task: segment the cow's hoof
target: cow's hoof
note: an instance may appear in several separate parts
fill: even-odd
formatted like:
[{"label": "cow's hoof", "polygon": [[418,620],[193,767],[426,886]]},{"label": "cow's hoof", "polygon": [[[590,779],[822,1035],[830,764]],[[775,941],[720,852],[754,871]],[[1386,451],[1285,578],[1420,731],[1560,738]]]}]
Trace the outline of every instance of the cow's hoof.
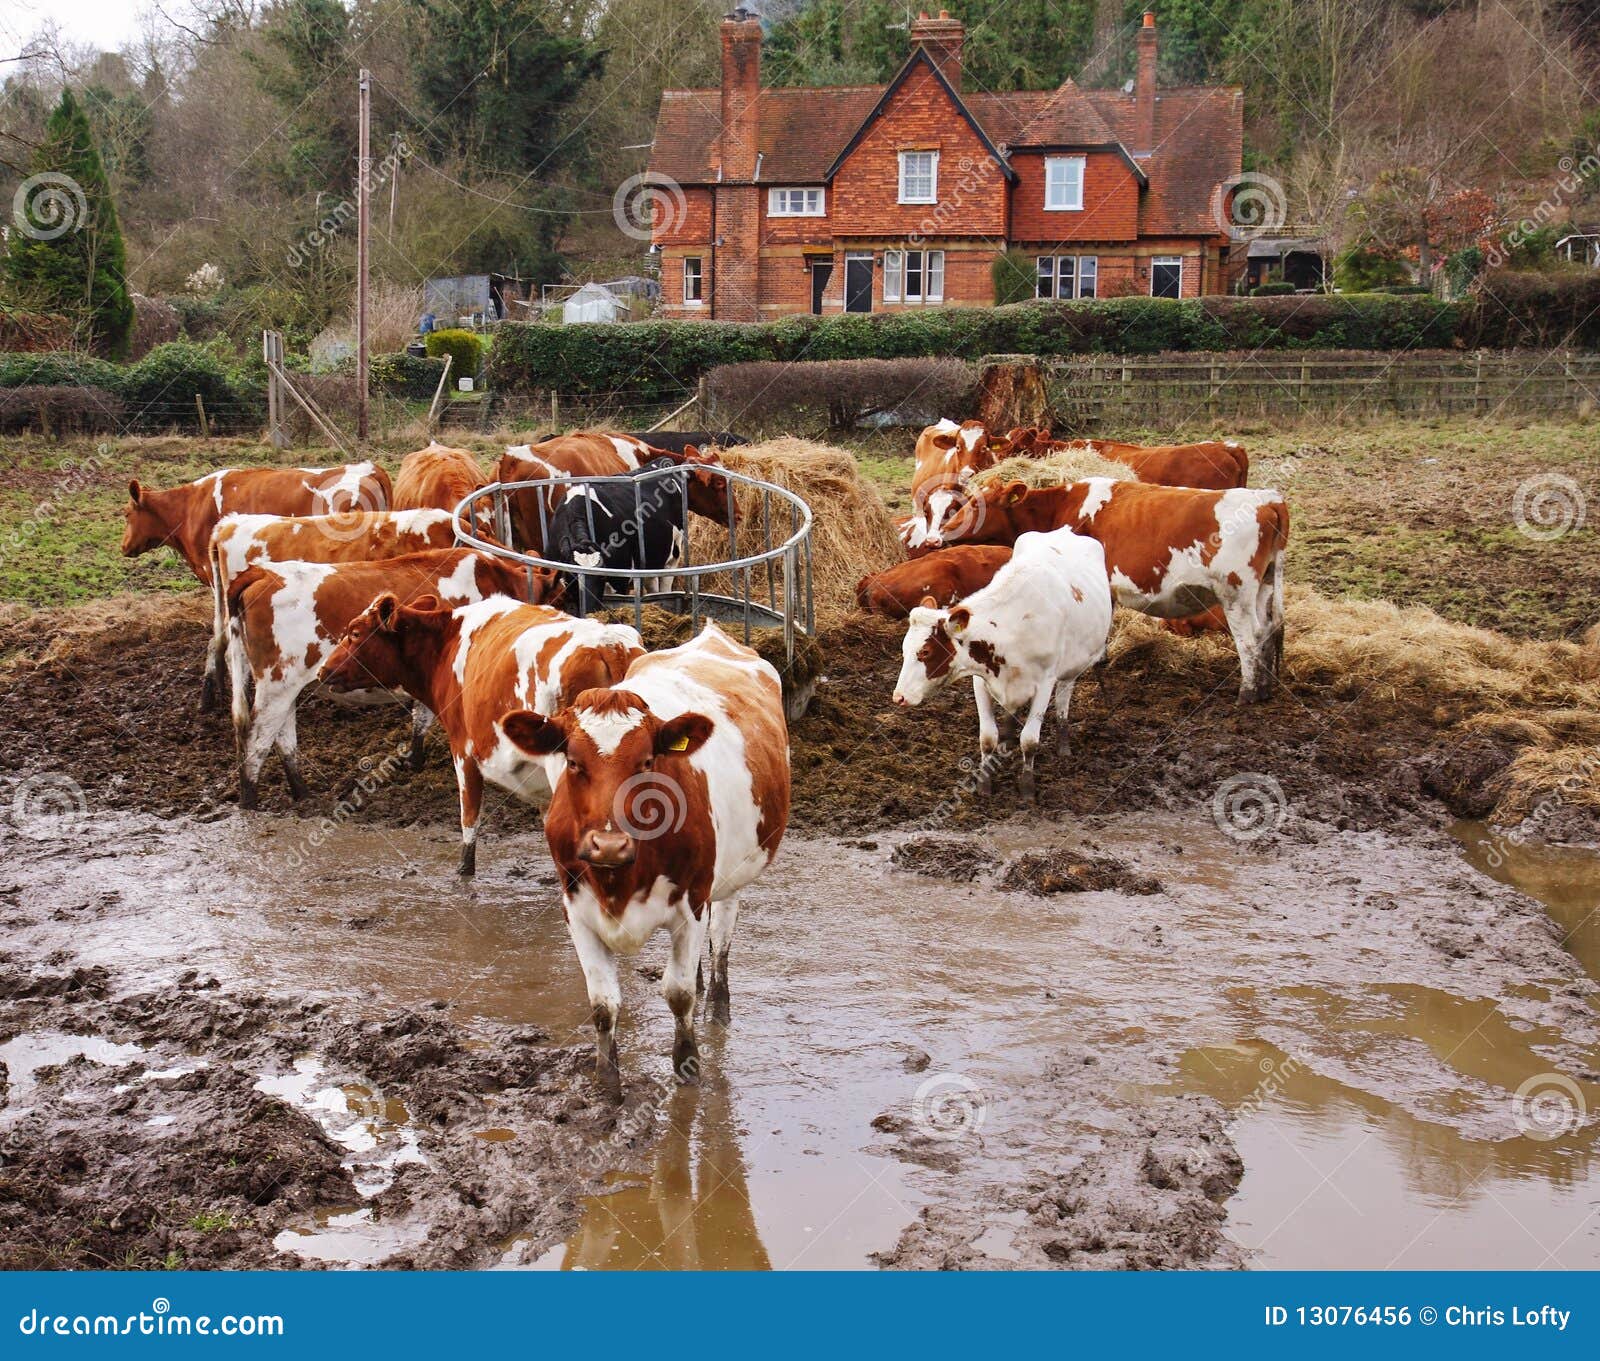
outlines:
[{"label": "cow's hoof", "polygon": [[458,877],[469,878],[475,876],[475,846],[470,845],[463,847],[457,871]]},{"label": "cow's hoof", "polygon": [[297,773],[291,773],[286,776],[290,794],[293,801],[300,802],[310,797],[310,790],[303,778]]},{"label": "cow's hoof", "polygon": [[622,1088],[619,1068],[614,1060],[601,1059],[597,1061],[594,1076],[601,1098],[613,1104],[620,1104],[622,1100]]},{"label": "cow's hoof", "polygon": [[976,785],[976,793],[981,797],[987,798],[991,796],[993,791],[992,778],[986,768],[978,774]]},{"label": "cow's hoof", "polygon": [[216,712],[220,707],[220,702],[216,687],[210,680],[203,683],[199,707],[199,713],[204,714],[210,714]]},{"label": "cow's hoof", "polygon": [[238,799],[239,807],[244,810],[253,811],[259,807],[259,798],[257,786],[254,781],[241,778]]},{"label": "cow's hoof", "polygon": [[707,1019],[725,1025],[731,1021],[731,1005],[729,988],[725,979],[719,979],[714,977],[707,994],[705,1012]]},{"label": "cow's hoof", "polygon": [[701,1066],[697,1045],[692,1037],[684,1037],[675,1043],[673,1057],[673,1071],[678,1084],[686,1086],[698,1086],[700,1081]]},{"label": "cow's hoof", "polygon": [[1036,777],[1033,769],[1025,767],[1019,778],[1019,790],[1022,800],[1029,803],[1037,803]]},{"label": "cow's hoof", "polygon": [[421,772],[425,766],[425,753],[424,742],[420,739],[416,739],[412,743],[408,758],[408,765],[410,770],[415,773]]}]

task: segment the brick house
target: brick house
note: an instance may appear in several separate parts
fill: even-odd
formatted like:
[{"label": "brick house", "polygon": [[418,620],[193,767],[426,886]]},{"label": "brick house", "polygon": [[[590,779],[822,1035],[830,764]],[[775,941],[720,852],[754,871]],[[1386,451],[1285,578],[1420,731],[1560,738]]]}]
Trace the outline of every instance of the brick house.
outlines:
[{"label": "brick house", "polygon": [[677,187],[657,192],[652,241],[661,256],[662,305],[668,317],[753,321],[789,314],[993,304],[993,259],[1008,248],[1033,257],[1038,297],[1191,296],[1222,291],[1243,260],[1229,261],[1225,209],[1232,181],[1241,172],[1243,103],[1238,87],[1157,87],[1155,16],[1147,13],[1137,36],[1137,77],[1125,90],[1084,90],[1069,79],[1058,90],[993,93],[963,90],[964,25],[944,12],[912,21],[910,58],[886,86],[760,88],[760,19],[738,8],[721,23],[721,89],[664,92],[651,152],[650,174]]}]

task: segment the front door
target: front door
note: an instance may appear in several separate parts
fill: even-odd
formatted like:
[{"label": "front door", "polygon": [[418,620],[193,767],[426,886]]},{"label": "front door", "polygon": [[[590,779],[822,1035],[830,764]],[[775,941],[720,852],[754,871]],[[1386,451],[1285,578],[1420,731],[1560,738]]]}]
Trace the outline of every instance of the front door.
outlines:
[{"label": "front door", "polygon": [[874,261],[870,253],[846,255],[846,268],[845,311],[855,313],[869,313],[872,309]]},{"label": "front door", "polygon": [[830,281],[833,268],[832,260],[819,260],[811,265],[811,312],[815,315],[822,315],[824,293]]},{"label": "front door", "polygon": [[1183,262],[1181,257],[1156,257],[1151,261],[1150,278],[1150,291],[1152,297],[1180,299],[1182,293],[1182,270]]}]

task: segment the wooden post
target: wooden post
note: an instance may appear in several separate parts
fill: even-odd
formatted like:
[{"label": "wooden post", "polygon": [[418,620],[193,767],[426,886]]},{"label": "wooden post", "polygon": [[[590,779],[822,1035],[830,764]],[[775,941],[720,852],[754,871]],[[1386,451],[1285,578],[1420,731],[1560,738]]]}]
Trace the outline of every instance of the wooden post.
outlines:
[{"label": "wooden post", "polygon": [[195,401],[201,438],[209,438],[209,429],[202,394],[195,392]]},{"label": "wooden post", "polygon": [[552,389],[550,395],[550,415],[552,434],[560,433],[559,418],[559,406],[558,393]]},{"label": "wooden post", "polygon": [[426,418],[430,439],[437,430],[438,414],[445,393],[452,366],[453,355],[446,351],[444,366]]},{"label": "wooden post", "polygon": [[362,443],[367,442],[369,431],[368,305],[371,158],[370,153],[370,110],[371,80],[369,70],[362,68],[359,73],[358,163],[358,268],[357,291],[357,440]]},{"label": "wooden post", "polygon": [[1476,354],[1475,359],[1473,398],[1473,409],[1475,416],[1481,410],[1482,398],[1483,357],[1481,351]]},{"label": "wooden post", "polygon": [[268,371],[269,440],[275,449],[286,448],[290,442],[284,427],[284,402],[278,366],[282,357],[282,337],[274,331],[263,331],[263,359]]}]

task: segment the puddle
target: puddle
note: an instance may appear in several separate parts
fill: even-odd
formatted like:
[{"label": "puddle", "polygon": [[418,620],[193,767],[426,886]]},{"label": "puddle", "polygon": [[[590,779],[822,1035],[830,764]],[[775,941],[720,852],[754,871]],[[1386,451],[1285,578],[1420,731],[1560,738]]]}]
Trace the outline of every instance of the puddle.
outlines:
[{"label": "puddle", "polygon": [[[871,852],[830,840],[790,838],[772,871],[745,894],[733,960],[733,1025],[701,1030],[706,1081],[699,1090],[664,1087],[672,1028],[658,985],[664,938],[623,968],[621,1052],[629,1092],[655,1093],[658,1138],[641,1169],[626,1148],[595,1147],[593,1167],[612,1172],[564,1243],[512,1233],[489,1258],[512,1268],[844,1268],[870,1265],[930,1208],[958,1207],[961,1244],[990,1262],[1036,1264],[1023,1188],[1040,1172],[1058,1176],[1108,1131],[1124,1130],[1143,1092],[1202,1091],[1229,1107],[1247,1172],[1226,1228],[1263,1266],[1542,1265],[1599,1266],[1594,1122],[1546,1141],[1516,1133],[1512,1096],[1528,1078],[1567,1073],[1590,1117],[1600,1112],[1595,1053],[1574,1017],[1594,1011],[1559,994],[1570,963],[1449,849],[1360,832],[1267,848],[1230,844],[1206,816],[1145,814],[1094,827],[1011,823],[986,831],[981,842],[1003,858],[1064,835],[1161,879],[1163,893],[1084,892],[1044,899],[890,869],[891,835]],[[118,894],[90,931],[44,918],[18,925],[16,949],[39,959],[69,946],[85,965],[108,964],[132,987],[165,985],[186,967],[216,974],[226,986],[326,1000],[369,1017],[445,1002],[453,1022],[539,1026],[555,1044],[592,1043],[588,1001],[563,925],[542,837],[489,823],[475,885],[456,880],[457,836],[447,827],[388,829],[264,817],[193,826],[128,818],[114,830],[123,854],[86,861],[66,849],[40,850],[18,873],[42,903]],[[378,1196],[422,1149],[405,1105],[368,1086],[344,1085],[308,1054],[258,1083],[308,1113],[342,1146],[363,1197]],[[367,1265],[421,1240],[429,1225],[386,1222],[367,1204],[338,1207],[278,1236],[279,1247],[318,1261]],[[453,1136],[487,1160],[527,1156],[511,1113],[490,1102]],[[967,1128],[916,1138],[927,1107],[954,1092],[971,1107]],[[1573,950],[1583,957],[1586,882],[1572,877]],[[1560,1101],[1535,1091],[1528,1106],[1542,1120]]]},{"label": "puddle", "polygon": [[[81,1057],[99,1065],[114,1067],[142,1058],[148,1051],[139,1045],[115,1043],[103,1037],[74,1035],[50,1031],[23,1033],[0,1044],[0,1064],[4,1064],[8,1074],[9,1088],[5,1117],[13,1118],[26,1107],[28,1097],[37,1086],[36,1075],[41,1068],[51,1067]],[[146,1073],[141,1080],[148,1080],[163,1074]]]},{"label": "puddle", "polygon": [[1458,822],[1451,831],[1461,841],[1468,861],[1483,874],[1539,899],[1563,930],[1564,944],[1592,978],[1600,979],[1600,855],[1591,850],[1519,844],[1479,822]]}]

